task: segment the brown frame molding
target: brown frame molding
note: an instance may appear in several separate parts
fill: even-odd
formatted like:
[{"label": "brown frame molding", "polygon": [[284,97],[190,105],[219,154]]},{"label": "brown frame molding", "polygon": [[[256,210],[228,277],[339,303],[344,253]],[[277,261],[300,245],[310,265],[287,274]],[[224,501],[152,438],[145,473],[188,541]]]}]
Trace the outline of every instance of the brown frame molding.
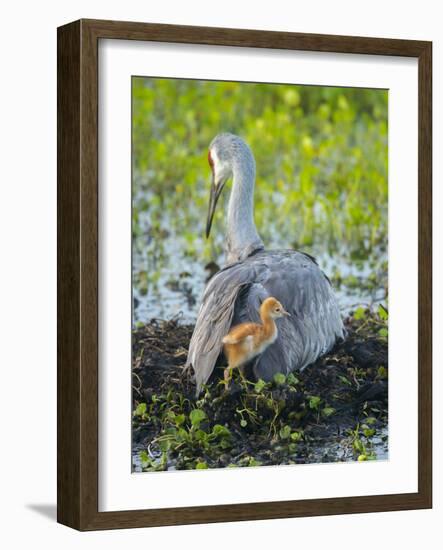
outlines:
[{"label": "brown frame molding", "polygon": [[[80,20],[58,28],[58,392],[58,522],[80,530],[122,528],[309,516],[432,508],[432,203],[432,42],[308,34],[92,20]],[[418,493],[324,499],[110,512],[98,512],[98,185],[98,40],[103,38],[345,53],[416,57],[419,65],[419,203],[419,388]]]}]

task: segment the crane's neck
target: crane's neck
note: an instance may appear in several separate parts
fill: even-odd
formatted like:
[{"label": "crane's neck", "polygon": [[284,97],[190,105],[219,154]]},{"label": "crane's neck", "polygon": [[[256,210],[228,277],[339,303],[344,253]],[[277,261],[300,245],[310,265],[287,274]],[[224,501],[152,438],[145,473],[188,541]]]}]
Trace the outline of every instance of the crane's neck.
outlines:
[{"label": "crane's neck", "polygon": [[254,220],[254,204],[255,166],[253,159],[245,161],[241,162],[235,158],[232,169],[233,175],[233,182],[228,206],[227,227],[227,262],[230,263],[243,260],[255,251],[264,248],[263,243],[257,232]]}]

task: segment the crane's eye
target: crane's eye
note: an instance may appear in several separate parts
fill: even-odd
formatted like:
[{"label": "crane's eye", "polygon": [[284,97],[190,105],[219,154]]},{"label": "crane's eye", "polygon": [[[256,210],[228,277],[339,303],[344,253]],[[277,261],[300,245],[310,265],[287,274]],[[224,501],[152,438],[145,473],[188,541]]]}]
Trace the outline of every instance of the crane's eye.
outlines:
[{"label": "crane's eye", "polygon": [[280,312],[281,310],[279,307],[275,309],[276,312]]}]

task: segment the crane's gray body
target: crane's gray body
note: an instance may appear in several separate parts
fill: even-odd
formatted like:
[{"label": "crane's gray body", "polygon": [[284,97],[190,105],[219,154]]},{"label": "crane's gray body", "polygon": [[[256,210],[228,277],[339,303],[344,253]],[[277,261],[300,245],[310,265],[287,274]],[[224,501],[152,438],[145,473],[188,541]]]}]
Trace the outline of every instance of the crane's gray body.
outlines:
[{"label": "crane's gray body", "polygon": [[234,325],[247,321],[260,322],[259,311],[261,302],[267,297],[274,296],[292,316],[278,320],[278,338],[258,359],[254,367],[255,376],[268,381],[278,372],[286,374],[293,370],[304,368],[330,349],[338,339],[344,337],[344,329],[337,302],[329,281],[311,258],[299,252],[288,250],[260,251],[244,260],[230,265],[218,272],[210,281],[205,291],[189,349],[188,363],[193,366],[198,394],[211,375],[218,357],[222,351],[222,339]]},{"label": "crane's gray body", "polygon": [[254,365],[255,376],[268,381],[278,372],[285,373],[304,368],[330,349],[345,333],[337,301],[330,283],[311,256],[292,250],[266,251],[256,230],[253,218],[253,193],[255,177],[255,163],[249,147],[239,138],[230,134],[219,134],[212,143],[210,148],[214,161],[214,185],[222,188],[226,179],[233,176],[233,186],[228,208],[227,265],[212,277],[205,290],[189,349],[187,364],[193,367],[198,395],[212,373],[223,346],[222,340],[232,326],[249,321],[260,322],[259,310],[261,302],[270,295],[280,301],[291,317],[277,320],[278,334],[276,341],[259,356]]}]

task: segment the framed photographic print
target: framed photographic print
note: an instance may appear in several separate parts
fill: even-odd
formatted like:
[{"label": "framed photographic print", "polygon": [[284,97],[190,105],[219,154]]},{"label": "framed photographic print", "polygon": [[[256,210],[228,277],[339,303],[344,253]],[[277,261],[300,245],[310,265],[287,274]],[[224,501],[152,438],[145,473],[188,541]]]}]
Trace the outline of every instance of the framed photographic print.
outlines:
[{"label": "framed photographic print", "polygon": [[430,42],[88,20],[81,20],[58,28],[58,521],[76,529],[87,530],[427,508],[432,506],[431,391],[431,270],[432,50]]}]

